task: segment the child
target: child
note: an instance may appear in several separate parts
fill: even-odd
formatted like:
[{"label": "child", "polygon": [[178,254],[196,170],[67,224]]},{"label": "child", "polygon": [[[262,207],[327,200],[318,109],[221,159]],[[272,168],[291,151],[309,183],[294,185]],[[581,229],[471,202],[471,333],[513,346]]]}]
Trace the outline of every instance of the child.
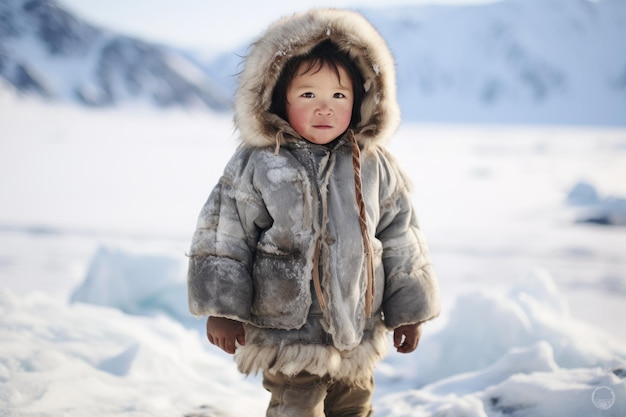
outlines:
[{"label": "child", "polygon": [[319,9],[278,20],[253,44],[243,70],[235,100],[234,120],[242,142],[201,212],[191,247],[188,282],[190,311],[195,315],[206,315],[208,340],[234,356],[240,371],[246,374],[263,372],[263,385],[272,394],[267,416],[371,416],[374,365],[386,354],[386,330],[393,330],[394,345],[399,352],[408,353],[417,347],[423,323],[436,317],[440,309],[438,289],[424,240],[413,211],[408,180],[384,145],[399,123],[393,58],[379,34],[359,13],[332,9]]}]

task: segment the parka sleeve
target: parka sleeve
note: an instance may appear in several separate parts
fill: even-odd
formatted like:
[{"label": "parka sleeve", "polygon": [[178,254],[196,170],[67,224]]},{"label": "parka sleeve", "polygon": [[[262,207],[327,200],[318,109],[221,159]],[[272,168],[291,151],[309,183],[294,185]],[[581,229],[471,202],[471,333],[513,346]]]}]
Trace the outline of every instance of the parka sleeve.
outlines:
[{"label": "parka sleeve", "polygon": [[211,193],[199,216],[196,230],[193,236],[189,255],[188,280],[188,297],[190,313],[197,316],[220,316],[244,322],[249,321],[253,295],[253,283],[251,273],[254,254],[259,234],[271,221],[260,197],[252,185],[253,168],[245,163],[245,158],[239,153],[232,158],[219,182]]},{"label": "parka sleeve", "polygon": [[382,187],[381,215],[375,236],[382,242],[383,248],[382,260],[385,274],[385,284],[383,298],[383,313],[386,326],[391,329],[407,324],[414,324],[428,321],[438,316],[440,312],[440,298],[437,280],[431,264],[428,248],[423,234],[419,227],[410,194],[410,182],[395,160],[390,155],[386,155],[382,178],[387,187]]}]

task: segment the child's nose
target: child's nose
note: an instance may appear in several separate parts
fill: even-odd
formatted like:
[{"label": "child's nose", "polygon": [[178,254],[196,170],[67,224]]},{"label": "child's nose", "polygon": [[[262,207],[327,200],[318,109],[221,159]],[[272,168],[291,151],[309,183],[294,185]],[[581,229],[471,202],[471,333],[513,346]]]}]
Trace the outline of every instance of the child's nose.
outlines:
[{"label": "child's nose", "polygon": [[332,113],[332,109],[327,102],[321,102],[317,109],[317,114],[322,115],[329,115]]}]

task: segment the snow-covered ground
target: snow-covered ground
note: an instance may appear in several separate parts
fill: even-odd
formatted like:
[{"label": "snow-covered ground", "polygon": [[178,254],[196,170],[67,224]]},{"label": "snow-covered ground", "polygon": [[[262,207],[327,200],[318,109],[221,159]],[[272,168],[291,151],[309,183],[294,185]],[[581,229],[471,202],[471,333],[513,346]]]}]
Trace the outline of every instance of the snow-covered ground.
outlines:
[{"label": "snow-covered ground", "polygon": [[[237,373],[230,357],[206,343],[202,321],[189,317],[186,310],[185,255],[198,213],[237,142],[229,118],[204,113],[162,112],[139,108],[94,111],[15,99],[0,93],[0,416],[230,416],[263,417],[267,397],[257,377],[244,378]],[[390,144],[414,180],[416,205],[440,281],[444,305],[442,317],[427,325],[419,350],[409,355],[392,354],[377,368],[376,417],[455,416],[572,416],[626,416],[626,214],[626,130],[605,129],[404,125]]]}]

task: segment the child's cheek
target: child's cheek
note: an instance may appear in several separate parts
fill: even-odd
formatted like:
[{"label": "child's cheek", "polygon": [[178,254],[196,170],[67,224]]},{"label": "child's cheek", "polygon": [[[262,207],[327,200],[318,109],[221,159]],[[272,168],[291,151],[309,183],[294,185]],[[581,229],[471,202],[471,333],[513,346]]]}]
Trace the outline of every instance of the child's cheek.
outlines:
[{"label": "child's cheek", "polygon": [[346,129],[349,127],[352,115],[352,105],[348,108],[344,109],[341,113],[338,118],[338,122],[343,125]]},{"label": "child's cheek", "polygon": [[299,134],[304,136],[306,124],[306,118],[305,113],[302,108],[296,106],[292,106],[288,111],[288,121],[290,124]]}]

